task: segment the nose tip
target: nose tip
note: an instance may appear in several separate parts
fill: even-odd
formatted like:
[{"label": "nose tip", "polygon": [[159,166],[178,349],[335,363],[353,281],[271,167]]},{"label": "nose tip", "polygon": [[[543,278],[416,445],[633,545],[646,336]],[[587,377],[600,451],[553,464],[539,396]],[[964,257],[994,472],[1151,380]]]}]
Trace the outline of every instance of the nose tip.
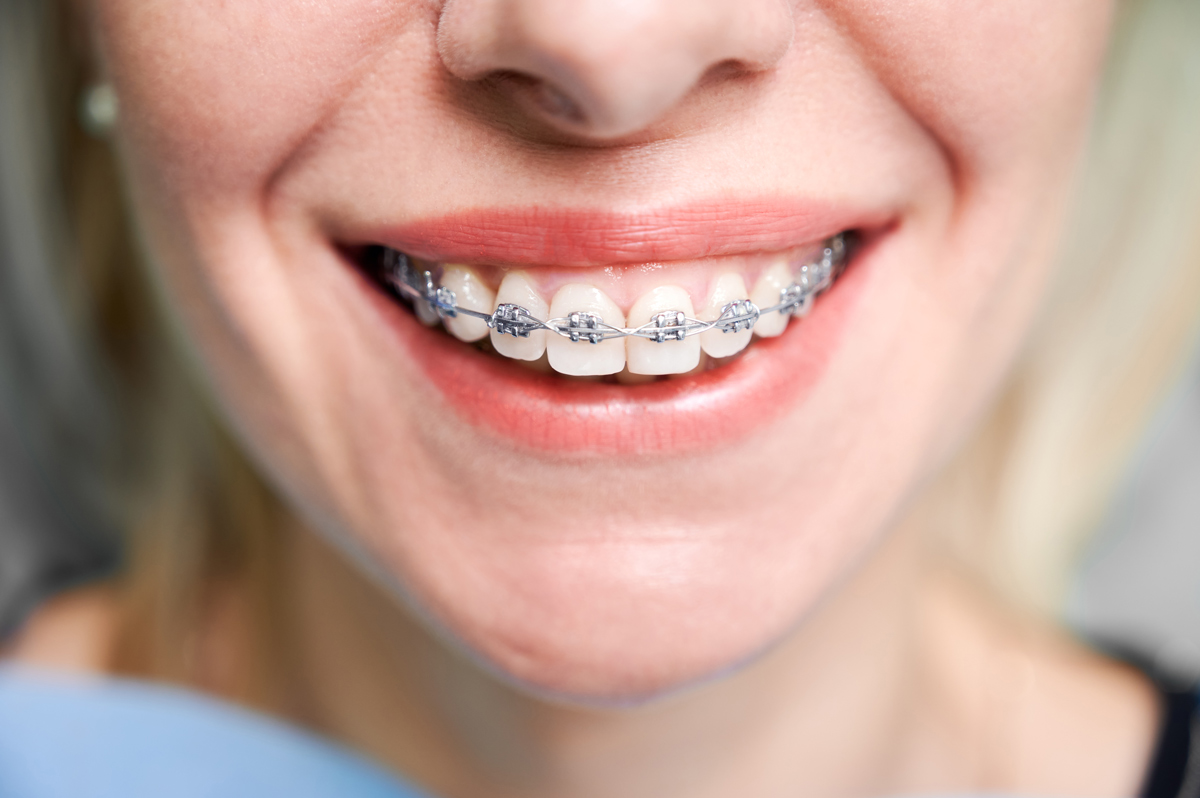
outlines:
[{"label": "nose tip", "polygon": [[527,110],[560,129],[598,139],[618,138],[644,129],[666,116],[716,68],[745,73],[772,69],[789,49],[795,29],[789,0],[447,0],[439,19],[437,35],[439,53],[446,68],[460,80],[473,81],[499,75],[509,76],[515,93],[524,97]]}]

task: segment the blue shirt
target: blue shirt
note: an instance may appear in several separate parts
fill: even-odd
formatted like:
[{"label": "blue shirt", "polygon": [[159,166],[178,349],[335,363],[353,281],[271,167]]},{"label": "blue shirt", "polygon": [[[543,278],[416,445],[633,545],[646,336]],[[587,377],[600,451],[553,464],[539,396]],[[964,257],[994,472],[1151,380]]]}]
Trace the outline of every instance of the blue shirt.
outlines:
[{"label": "blue shirt", "polygon": [[0,798],[216,798],[267,798],[422,798],[422,794],[362,758],[316,736],[259,715],[187,691],[138,682],[97,677],[70,677],[6,665],[0,668]]},{"label": "blue shirt", "polygon": [[185,690],[129,680],[59,675],[22,667],[0,666],[0,798],[377,798],[431,798],[355,754],[314,735],[260,715]]}]

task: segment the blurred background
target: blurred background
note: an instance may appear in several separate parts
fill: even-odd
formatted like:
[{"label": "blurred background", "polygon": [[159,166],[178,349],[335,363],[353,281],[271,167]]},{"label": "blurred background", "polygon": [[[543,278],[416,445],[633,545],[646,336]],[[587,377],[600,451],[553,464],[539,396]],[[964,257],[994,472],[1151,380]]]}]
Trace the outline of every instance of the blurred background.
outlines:
[{"label": "blurred background", "polygon": [[1065,611],[1068,623],[1087,637],[1128,646],[1151,658],[1163,671],[1192,681],[1200,677],[1200,353],[1194,350],[1186,372],[1158,410],[1129,463],[1125,477],[1112,499],[1105,517],[1083,554]]}]

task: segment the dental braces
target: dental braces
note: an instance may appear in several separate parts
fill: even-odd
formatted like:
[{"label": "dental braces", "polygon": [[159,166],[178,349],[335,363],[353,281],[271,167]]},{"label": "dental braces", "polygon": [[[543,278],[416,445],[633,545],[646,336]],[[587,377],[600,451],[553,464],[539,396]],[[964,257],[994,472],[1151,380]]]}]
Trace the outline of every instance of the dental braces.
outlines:
[{"label": "dental braces", "polygon": [[630,329],[606,324],[598,314],[581,311],[543,321],[534,317],[525,307],[503,302],[490,314],[458,306],[455,291],[439,284],[440,270],[419,269],[405,253],[389,248],[383,251],[382,278],[402,296],[414,302],[423,302],[441,318],[454,318],[460,315],[480,319],[498,333],[523,338],[538,330],[544,330],[576,342],[598,343],[618,338],[637,337],[660,343],[676,341],[713,329],[733,333],[752,329],[759,318],[770,313],[792,316],[806,316],[815,298],[828,289],[844,269],[847,251],[845,235],[840,233],[828,240],[816,259],[800,266],[793,282],[780,291],[779,303],[761,308],[748,299],[735,300],[724,305],[718,318],[709,322],[691,318],[681,311],[673,310],[657,313],[645,324]]}]

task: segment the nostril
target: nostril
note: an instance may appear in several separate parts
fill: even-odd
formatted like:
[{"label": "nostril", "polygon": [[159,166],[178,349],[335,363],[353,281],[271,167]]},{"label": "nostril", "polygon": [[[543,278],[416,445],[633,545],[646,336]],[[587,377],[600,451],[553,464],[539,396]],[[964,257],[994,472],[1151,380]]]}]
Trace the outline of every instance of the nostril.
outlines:
[{"label": "nostril", "polygon": [[581,108],[567,94],[556,87],[544,81],[540,81],[536,93],[535,100],[540,108],[551,117],[577,124],[586,124],[586,118]]},{"label": "nostril", "polygon": [[739,77],[761,71],[760,67],[739,59],[725,59],[709,67],[700,80],[704,83],[719,82],[726,79]]},{"label": "nostril", "polygon": [[770,70],[790,47],[795,29],[789,0],[620,0],[446,0],[438,20],[437,43],[442,62],[451,75],[476,87],[486,85],[521,107],[521,111],[552,128],[593,141],[616,140],[641,131],[666,118],[697,86],[718,84]]},{"label": "nostril", "polygon": [[519,98],[552,120],[577,125],[584,125],[587,119],[582,107],[570,97],[568,93],[544,79],[513,70],[499,70],[488,75],[487,80],[508,93]]}]

